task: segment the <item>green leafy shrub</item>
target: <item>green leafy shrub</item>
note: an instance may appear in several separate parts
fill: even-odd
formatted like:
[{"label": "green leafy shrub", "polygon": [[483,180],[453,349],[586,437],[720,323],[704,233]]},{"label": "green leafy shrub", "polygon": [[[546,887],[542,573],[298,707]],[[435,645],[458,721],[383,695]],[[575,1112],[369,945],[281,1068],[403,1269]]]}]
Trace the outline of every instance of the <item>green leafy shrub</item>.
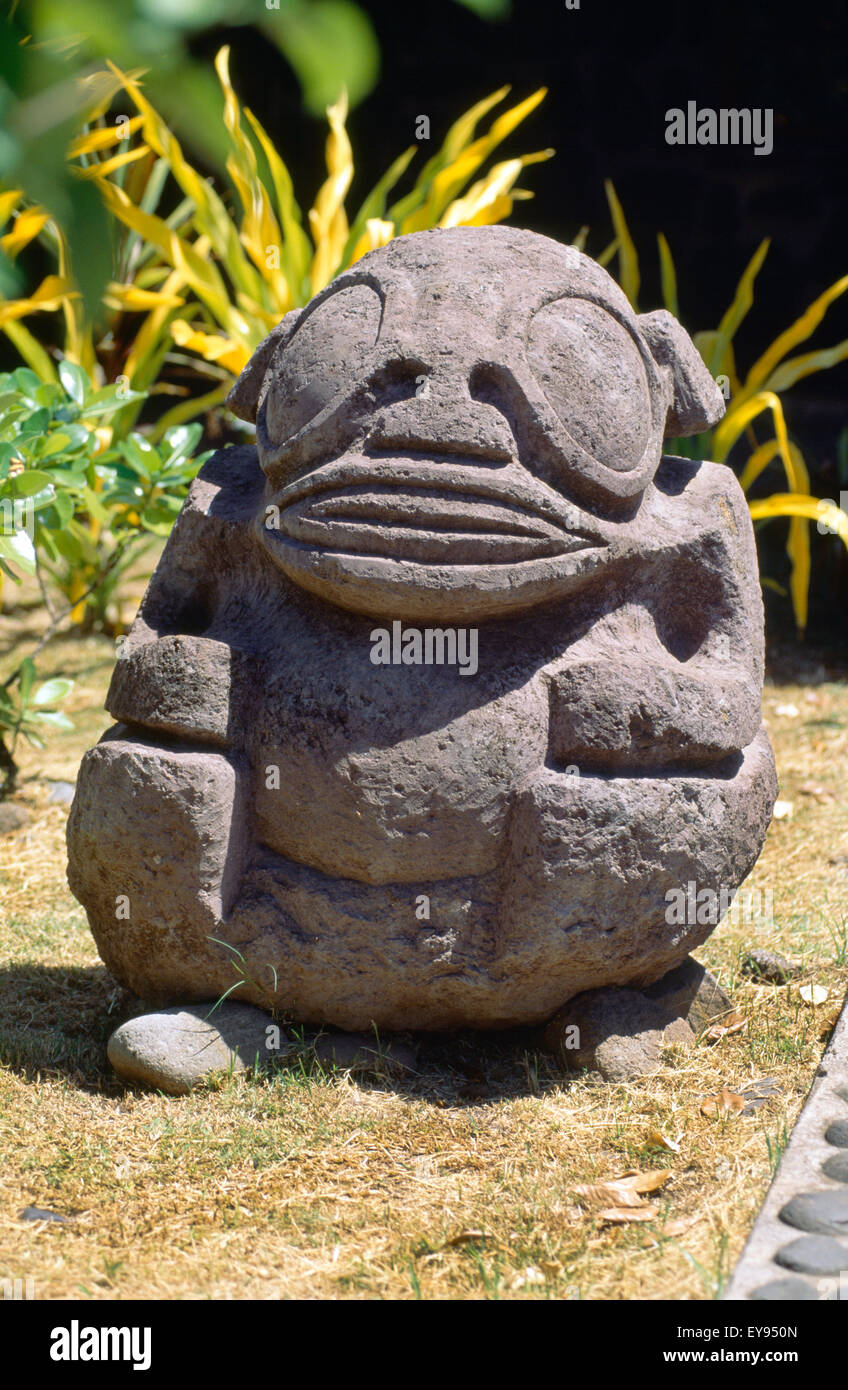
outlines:
[{"label": "green leafy shrub", "polygon": [[65,360],[59,364],[59,382],[44,382],[28,367],[0,376],[0,571],[17,583],[24,574],[37,575],[52,619],[56,617],[49,599],[50,584],[65,598],[75,622],[101,623],[118,581],[143,548],[168,534],[203,458],[192,458],[202,430],[200,423],[171,427],[156,444],[136,430],[116,439],[110,420],[129,402],[145,397],[118,385],[95,388],[81,367]]},{"label": "green leafy shrub", "polygon": [[18,770],[14,755],[18,737],[23,736],[35,747],[45,747],[41,732],[44,727],[71,729],[73,725],[66,715],[52,707],[61,702],[73,688],[73,681],[63,678],[54,678],[35,687],[36,672],[33,658],[26,658],[5,685],[0,685],[0,799],[14,789]]}]

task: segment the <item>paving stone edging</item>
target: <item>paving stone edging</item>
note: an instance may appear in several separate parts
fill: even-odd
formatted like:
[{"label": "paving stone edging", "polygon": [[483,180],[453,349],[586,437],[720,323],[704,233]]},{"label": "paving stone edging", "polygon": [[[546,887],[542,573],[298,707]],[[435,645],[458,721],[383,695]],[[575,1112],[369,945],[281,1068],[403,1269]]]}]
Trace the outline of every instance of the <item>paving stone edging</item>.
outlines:
[{"label": "paving stone edging", "polygon": [[840,1298],[848,1300],[848,1003],[847,999],[808,1096],[739,1261],[723,1296],[724,1300],[765,1300],[790,1301]]}]

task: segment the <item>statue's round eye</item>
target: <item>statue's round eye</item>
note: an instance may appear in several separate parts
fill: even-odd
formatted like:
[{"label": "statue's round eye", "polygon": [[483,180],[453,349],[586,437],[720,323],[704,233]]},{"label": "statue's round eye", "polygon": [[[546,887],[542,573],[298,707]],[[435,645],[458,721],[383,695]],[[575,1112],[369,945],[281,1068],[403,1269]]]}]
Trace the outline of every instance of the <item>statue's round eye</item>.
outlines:
[{"label": "statue's round eye", "polygon": [[274,381],[267,396],[266,427],[272,440],[282,441],[294,435],[327,406],[342,389],[350,387],[359,377],[367,354],[377,341],[381,319],[381,300],[376,291],[366,284],[361,283],[339,289],[311,311],[306,311],[280,358]]},{"label": "statue's round eye", "polygon": [[568,297],[547,304],[532,318],[527,339],[527,356],[531,368],[548,401],[570,435],[592,458],[616,471],[629,471],[639,464],[648,442],[651,424],[651,399],[646,369],[636,343],[624,327],[604,309],[587,300]]}]

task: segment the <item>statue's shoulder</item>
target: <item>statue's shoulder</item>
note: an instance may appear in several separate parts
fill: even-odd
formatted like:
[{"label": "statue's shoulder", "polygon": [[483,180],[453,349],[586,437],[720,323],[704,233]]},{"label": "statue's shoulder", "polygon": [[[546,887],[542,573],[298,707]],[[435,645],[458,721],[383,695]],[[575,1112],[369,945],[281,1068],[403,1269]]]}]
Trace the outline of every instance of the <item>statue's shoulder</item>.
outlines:
[{"label": "statue's shoulder", "polygon": [[693,460],[672,455],[663,455],[653,481],[664,502],[672,503],[679,498],[679,503],[700,518],[702,524],[717,520],[723,523],[722,528],[741,538],[747,538],[753,529],[745,495],[734,472],[728,465],[707,460]]},{"label": "statue's shoulder", "polygon": [[252,520],[261,501],[265,480],[259,462],[257,450],[254,445],[239,445],[218,450],[203,464],[191,486],[184,508],[185,512],[236,523]]}]

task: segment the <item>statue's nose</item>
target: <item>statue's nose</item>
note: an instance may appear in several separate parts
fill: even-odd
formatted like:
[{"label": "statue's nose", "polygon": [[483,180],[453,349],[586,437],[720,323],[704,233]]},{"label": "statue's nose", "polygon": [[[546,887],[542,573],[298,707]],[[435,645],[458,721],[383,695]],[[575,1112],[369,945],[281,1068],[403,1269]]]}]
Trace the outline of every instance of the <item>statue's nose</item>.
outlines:
[{"label": "statue's nose", "polygon": [[467,372],[435,372],[427,375],[419,370],[409,383],[416,388],[413,395],[378,408],[369,439],[370,447],[469,456],[507,462],[516,457],[516,443],[506,420],[499,410],[470,396]]}]

